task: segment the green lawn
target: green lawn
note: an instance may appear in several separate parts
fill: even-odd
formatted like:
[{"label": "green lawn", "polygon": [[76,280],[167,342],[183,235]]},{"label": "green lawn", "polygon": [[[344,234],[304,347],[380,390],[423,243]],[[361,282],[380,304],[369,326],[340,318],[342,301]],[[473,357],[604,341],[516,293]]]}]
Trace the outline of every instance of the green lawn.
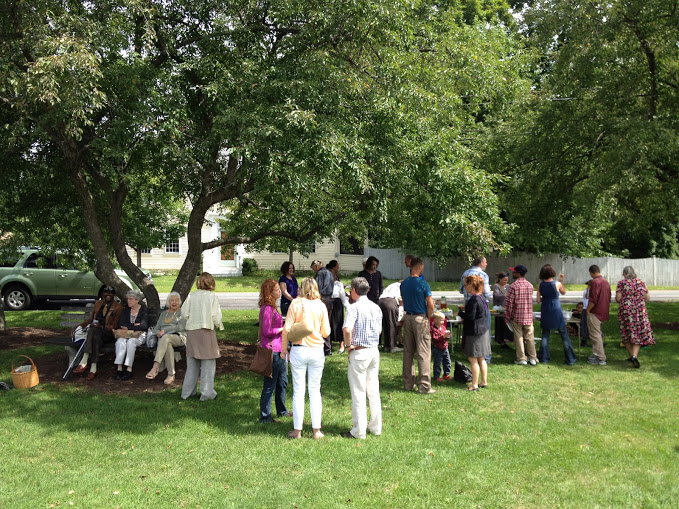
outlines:
[{"label": "green lawn", "polygon": [[[530,508],[677,507],[679,468],[679,333],[655,327],[658,346],[642,350],[640,371],[627,367],[625,351],[617,347],[617,325],[614,308],[611,322],[606,324],[608,367],[594,367],[583,361],[592,348],[584,348],[578,365],[565,368],[558,338],[552,337],[552,363],[533,368],[513,365],[513,350],[496,350],[489,371],[489,387],[478,393],[466,393],[458,383],[439,384],[435,395],[423,396],[401,390],[401,354],[383,354],[380,379],[384,419],[384,435],[359,442],[342,439],[337,435],[351,426],[350,400],[346,377],[346,356],[335,355],[327,360],[323,380],[323,423],[326,439],[291,441],[284,436],[291,427],[290,418],[280,424],[260,425],[256,420],[262,379],[245,372],[217,378],[218,400],[210,402],[181,401],[178,389],[125,397],[85,391],[68,384],[42,385],[27,391],[0,392],[0,507],[259,507]],[[227,338],[252,342],[256,336],[256,311],[224,311]],[[649,307],[653,323],[675,321],[679,304],[651,303]],[[0,350],[0,380],[10,381],[9,364],[17,351]],[[304,434],[309,435],[308,406]],[[7,316],[15,326],[17,312]]]},{"label": "green lawn", "polygon": [[[216,277],[216,292],[259,292],[262,282],[267,278],[279,279],[280,273],[273,271],[260,271],[259,275],[252,276],[230,277]],[[159,293],[166,293],[170,292],[176,279],[176,275],[168,275],[164,276],[153,276],[154,282]],[[450,282],[429,282],[432,291],[441,292],[451,292],[451,295],[459,293],[459,281],[454,281]],[[570,291],[584,291],[586,285],[582,284],[565,284],[566,289]],[[677,290],[679,287],[648,286],[650,290]],[[341,279],[345,284],[349,284],[352,278],[358,274],[342,274]],[[297,278],[300,282],[303,277],[312,275],[312,272],[297,274]],[[384,279],[384,287],[398,280]],[[536,290],[539,282],[532,281]],[[491,286],[495,283],[491,274]],[[618,282],[611,282],[612,285]]]}]

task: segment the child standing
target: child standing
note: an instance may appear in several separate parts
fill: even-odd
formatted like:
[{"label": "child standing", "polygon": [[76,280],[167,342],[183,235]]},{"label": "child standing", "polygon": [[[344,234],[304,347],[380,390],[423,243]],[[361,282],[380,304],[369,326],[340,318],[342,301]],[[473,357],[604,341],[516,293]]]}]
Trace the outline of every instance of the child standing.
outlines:
[{"label": "child standing", "polygon": [[[435,381],[440,382],[450,380],[451,364],[450,354],[448,350],[448,338],[452,335],[446,328],[445,315],[437,310],[430,319],[430,331],[432,339],[433,347],[432,351],[434,359],[434,377]],[[441,377],[441,364],[443,364],[443,377]]]}]

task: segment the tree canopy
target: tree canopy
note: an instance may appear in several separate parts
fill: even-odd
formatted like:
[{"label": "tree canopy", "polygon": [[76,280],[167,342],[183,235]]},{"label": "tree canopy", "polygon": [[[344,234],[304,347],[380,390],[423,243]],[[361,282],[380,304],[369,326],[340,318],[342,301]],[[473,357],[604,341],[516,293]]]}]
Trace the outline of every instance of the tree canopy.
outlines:
[{"label": "tree canopy", "polygon": [[[141,286],[152,304],[158,304],[154,288],[125,252],[125,244],[144,248],[171,232],[182,231],[176,210],[187,203],[188,256],[174,287],[185,295],[193,283],[203,250],[225,243],[271,243],[280,238],[297,243],[330,236],[337,230],[358,235],[376,232],[394,246],[421,246],[421,253],[442,259],[470,250],[502,247],[496,237],[505,230],[492,189],[493,179],[475,169],[476,149],[468,143],[468,132],[475,130],[483,97],[505,105],[522,86],[520,50],[504,26],[491,15],[460,16],[468,2],[443,8],[438,4],[356,0],[319,6],[288,0],[269,2],[84,2],[64,1],[8,2],[2,22],[0,57],[3,158],[19,195],[5,189],[0,196],[4,203],[16,203],[17,217],[1,226],[19,239],[40,219],[37,210],[61,212],[51,216],[62,232],[61,240],[34,232],[35,241],[80,245],[86,234],[94,256],[97,276],[121,286],[113,271],[114,259]],[[229,217],[225,237],[203,243],[200,234],[208,209],[219,204]],[[21,206],[31,203],[38,208],[22,212]],[[30,195],[33,188],[42,188],[42,196]]]},{"label": "tree canopy", "polygon": [[515,112],[494,126],[485,165],[505,178],[500,193],[505,218],[516,227],[509,240],[515,248],[536,252],[559,252],[575,255],[590,255],[605,252],[623,255],[679,257],[678,229],[679,209],[675,204],[678,180],[679,141],[677,137],[679,97],[679,55],[675,41],[679,40],[679,14],[676,0],[596,2],[553,0],[532,3],[522,11],[526,44],[539,55],[532,93],[516,103]]}]

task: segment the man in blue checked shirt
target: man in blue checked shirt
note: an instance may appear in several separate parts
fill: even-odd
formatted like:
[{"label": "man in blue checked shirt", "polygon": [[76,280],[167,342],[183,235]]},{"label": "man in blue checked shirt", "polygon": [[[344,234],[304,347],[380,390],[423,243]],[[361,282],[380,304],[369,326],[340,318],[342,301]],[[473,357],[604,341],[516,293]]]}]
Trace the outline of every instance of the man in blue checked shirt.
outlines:
[{"label": "man in blue checked shirt", "polygon": [[[351,281],[351,297],[354,303],[348,307],[343,326],[343,335],[348,355],[348,378],[352,401],[352,414],[353,426],[350,431],[341,433],[342,437],[364,439],[368,430],[375,435],[381,435],[382,427],[382,416],[378,377],[379,365],[379,338],[382,326],[382,310],[366,297],[371,287],[364,277],[357,277]],[[367,418],[366,395],[370,406],[370,422]]]}]

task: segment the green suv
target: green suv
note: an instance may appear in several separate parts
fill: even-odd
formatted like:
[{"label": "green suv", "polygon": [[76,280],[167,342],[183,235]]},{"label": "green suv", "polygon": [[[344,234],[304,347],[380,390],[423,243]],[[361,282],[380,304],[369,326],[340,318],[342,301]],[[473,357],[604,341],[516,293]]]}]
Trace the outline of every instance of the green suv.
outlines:
[{"label": "green suv", "polygon": [[[68,256],[59,254],[47,255],[36,249],[23,249],[16,256],[0,260],[0,292],[7,310],[24,310],[29,308],[34,301],[49,299],[82,299],[99,298],[105,285],[98,279],[92,271],[78,270]],[[116,270],[116,274],[132,288],[138,288],[122,270]]]}]

